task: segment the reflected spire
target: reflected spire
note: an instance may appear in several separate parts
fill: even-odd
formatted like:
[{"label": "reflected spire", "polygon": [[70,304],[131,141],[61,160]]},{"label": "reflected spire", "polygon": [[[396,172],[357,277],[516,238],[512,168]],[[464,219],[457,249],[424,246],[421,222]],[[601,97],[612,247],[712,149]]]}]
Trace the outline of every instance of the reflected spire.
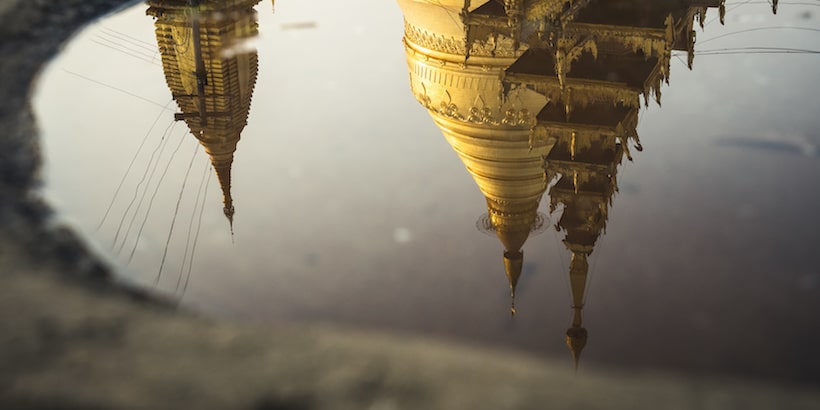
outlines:
[{"label": "reflected spire", "polygon": [[185,121],[192,135],[196,137],[209,156],[223,194],[223,212],[228,220],[232,234],[235,210],[231,190],[231,171],[237,144],[246,124],[257,73],[257,52],[244,48],[243,41],[257,34],[256,12],[253,8],[261,0],[197,1],[195,5],[186,0],[149,0],[147,14],[156,18],[155,24],[157,40],[163,63],[163,68],[168,86],[181,112],[175,114],[175,119]]},{"label": "reflected spire", "polygon": [[523,263],[523,252],[519,251],[504,251],[504,263],[506,274],[509,280],[511,297],[511,315],[515,315],[516,311],[515,306],[515,290],[522,271]]},{"label": "reflected spire", "polygon": [[584,297],[588,272],[588,268],[587,255],[583,252],[573,252],[570,267],[570,280],[572,295],[572,300],[573,318],[571,327],[566,331],[566,343],[572,355],[576,370],[579,364],[581,352],[586,344],[588,335],[587,331],[582,325],[582,311],[584,303]]},{"label": "reflected spire", "polygon": [[235,147],[231,150],[226,150],[222,153],[217,153],[212,150],[215,144],[205,148],[211,158],[211,162],[217,176],[223,196],[223,212],[231,226],[231,231],[233,231],[233,224],[234,208],[231,193],[231,172],[233,160],[233,154]]},{"label": "reflected spire", "polygon": [[618,168],[624,157],[631,161],[630,144],[639,152],[643,149],[637,130],[641,95],[647,105],[651,96],[661,104],[661,83],[669,81],[669,63],[672,49],[688,50],[691,60],[694,53],[694,36],[692,26],[696,18],[703,19],[705,7],[661,2],[607,2],[598,0],[579,10],[565,26],[550,33],[551,43],[541,48],[531,48],[508,71],[507,79],[529,85],[542,76],[556,76],[561,87],[550,93],[550,102],[537,115],[537,127],[543,127],[546,133],[557,138],[556,144],[545,159],[545,170],[550,180],[556,180],[549,193],[551,212],[563,209],[555,228],[565,233],[564,244],[572,255],[569,271],[573,316],[565,338],[577,370],[589,333],[583,324],[583,312],[589,267],[588,260],[599,237],[605,232],[609,209],[617,188]]},{"label": "reflected spire", "polygon": [[[545,168],[548,175],[557,180],[549,191],[551,212],[564,209],[556,225],[559,231],[565,232],[564,245],[572,254],[569,272],[573,317],[571,326],[566,332],[566,341],[576,368],[579,364],[581,352],[587,343],[588,333],[582,322],[582,312],[589,268],[588,261],[598,239],[605,231],[608,218],[608,211],[617,188],[617,177],[618,167],[626,153],[624,146],[630,139],[622,124],[631,122],[631,118],[637,118],[637,109],[613,104],[594,105],[574,108],[575,114],[571,120],[566,117],[562,102],[557,104],[551,109],[547,108],[539,114],[540,122],[559,136],[558,141],[545,162]],[[588,130],[595,123],[594,131]]]}]

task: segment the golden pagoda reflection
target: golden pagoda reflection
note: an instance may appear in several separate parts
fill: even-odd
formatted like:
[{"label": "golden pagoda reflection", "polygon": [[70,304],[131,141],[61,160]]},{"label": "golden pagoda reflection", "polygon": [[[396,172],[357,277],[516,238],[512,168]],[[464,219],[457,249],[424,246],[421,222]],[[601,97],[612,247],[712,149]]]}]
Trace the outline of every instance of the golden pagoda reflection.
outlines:
[{"label": "golden pagoda reflection", "polygon": [[488,213],[486,227],[494,232],[504,247],[503,260],[512,298],[511,313],[515,314],[514,295],[523,265],[523,246],[532,231],[539,226],[538,206],[548,184],[542,163],[556,140],[536,131],[535,115],[546,105],[548,96],[542,91],[519,86],[504,80],[504,73],[525,51],[527,44],[517,27],[517,11],[504,5],[490,3],[471,5],[470,1],[427,1],[399,0],[405,19],[404,41],[409,69],[411,89],[418,101],[426,107],[447,140],[459,156],[485,197]]},{"label": "golden pagoda reflection", "polygon": [[156,18],[155,31],[167,84],[181,112],[174,115],[175,119],[185,121],[192,135],[197,138],[209,156],[223,193],[223,211],[232,227],[235,210],[231,193],[231,170],[236,149],[242,131],[246,124],[257,73],[257,54],[255,50],[248,50],[243,42],[257,34],[256,12],[253,7],[261,0],[149,0],[147,14]]},{"label": "golden pagoda reflection", "polygon": [[608,218],[608,210],[617,187],[617,171],[626,150],[628,135],[623,134],[623,126],[616,126],[607,133],[603,128],[592,132],[582,132],[583,125],[601,124],[601,117],[611,116],[620,111],[629,118],[635,112],[614,104],[611,111],[603,110],[602,106],[593,105],[582,109],[576,107],[572,122],[566,117],[566,111],[559,106],[552,110],[542,111],[541,119],[548,128],[558,131],[566,127],[579,129],[565,132],[556,132],[560,139],[545,162],[547,173],[558,180],[550,189],[550,211],[554,212],[562,204],[563,211],[555,229],[565,232],[563,243],[572,254],[569,271],[572,299],[573,318],[571,327],[566,331],[566,341],[577,367],[581,351],[587,343],[587,332],[582,323],[582,312],[588,272],[588,257],[592,254],[596,242],[605,229]]},{"label": "golden pagoda reflection", "polygon": [[721,23],[725,13],[724,1],[694,0],[689,2],[655,1],[590,1],[559,25],[554,25],[543,46],[528,50],[529,60],[511,68],[507,79],[519,78],[526,83],[535,74],[554,75],[560,85],[560,92],[551,95],[550,102],[537,116],[538,126],[547,129],[545,133],[558,139],[545,161],[545,169],[550,181],[556,181],[549,192],[551,213],[562,207],[561,217],[554,227],[565,234],[563,242],[572,255],[569,270],[573,313],[571,325],[566,332],[566,342],[577,368],[581,353],[587,342],[588,332],[583,326],[582,316],[589,268],[588,260],[598,239],[605,231],[610,206],[617,188],[617,172],[624,156],[631,160],[630,144],[641,152],[642,148],[637,131],[640,95],[647,105],[651,95],[661,105],[661,82],[668,82],[672,50],[686,50],[690,69],[694,54],[694,24],[697,19],[703,27],[707,7],[718,7]]},{"label": "golden pagoda reflection", "polygon": [[588,334],[581,321],[589,266],[588,259],[605,228],[617,183],[618,167],[625,156],[631,161],[630,145],[640,152],[642,148],[637,131],[639,109],[652,98],[660,105],[662,83],[669,82],[670,64],[673,50],[686,51],[690,69],[694,58],[695,22],[703,26],[708,7],[718,7],[721,23],[725,14],[725,0],[660,0],[656,1],[556,0],[398,0],[405,16],[405,44],[412,92],[427,109],[487,199],[488,217],[478,225],[496,234],[504,246],[504,264],[513,298],[523,263],[522,245],[539,225],[538,204],[549,183],[550,213],[563,209],[555,228],[565,233],[563,242],[572,255],[569,271],[573,317],[565,338],[577,368]]}]

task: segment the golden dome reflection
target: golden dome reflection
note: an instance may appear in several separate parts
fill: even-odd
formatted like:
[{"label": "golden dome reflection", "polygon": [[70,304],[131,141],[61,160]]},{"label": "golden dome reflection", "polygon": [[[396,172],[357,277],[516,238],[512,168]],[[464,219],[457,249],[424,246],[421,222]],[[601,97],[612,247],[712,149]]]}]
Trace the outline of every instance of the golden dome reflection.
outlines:
[{"label": "golden dome reflection", "polygon": [[522,272],[524,242],[544,221],[538,214],[539,201],[549,186],[550,213],[562,212],[554,227],[564,235],[563,243],[572,256],[569,271],[573,315],[570,328],[566,332],[566,343],[577,366],[588,335],[581,320],[589,265],[587,261],[605,228],[617,183],[618,168],[624,157],[632,160],[630,145],[638,151],[643,149],[637,133],[639,107],[652,99],[661,104],[661,83],[668,83],[673,49],[687,52],[689,68],[693,63],[696,21],[703,25],[707,8],[717,6],[722,23],[725,11],[724,0],[661,1],[551,0],[398,0],[405,19],[404,40],[412,93],[427,110],[486,198],[488,214],[478,222],[479,229],[495,234],[504,247],[503,260],[512,298],[511,311],[515,315],[515,290]]}]

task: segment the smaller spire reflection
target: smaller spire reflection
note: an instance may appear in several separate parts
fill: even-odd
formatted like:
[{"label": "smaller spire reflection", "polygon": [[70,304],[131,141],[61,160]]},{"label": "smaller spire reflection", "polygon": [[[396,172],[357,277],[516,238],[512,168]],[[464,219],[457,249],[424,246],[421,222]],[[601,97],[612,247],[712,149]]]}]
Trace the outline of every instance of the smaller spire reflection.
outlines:
[{"label": "smaller spire reflection", "polygon": [[231,171],[240,135],[246,124],[258,69],[256,51],[244,49],[243,41],[257,34],[256,12],[253,8],[261,0],[204,0],[192,2],[185,0],[149,0],[147,14],[156,18],[155,25],[166,81],[181,112],[174,115],[176,120],[184,121],[209,156],[223,195],[223,212],[229,223],[232,234],[235,208],[231,190]]}]

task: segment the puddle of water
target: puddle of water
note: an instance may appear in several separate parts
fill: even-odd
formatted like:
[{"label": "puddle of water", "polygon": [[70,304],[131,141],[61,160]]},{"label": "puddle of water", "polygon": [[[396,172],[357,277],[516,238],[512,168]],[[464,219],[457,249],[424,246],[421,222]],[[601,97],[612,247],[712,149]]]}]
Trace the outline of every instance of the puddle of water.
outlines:
[{"label": "puddle of water", "polygon": [[[459,2],[277,2],[275,14],[267,1],[202,2],[201,8],[139,5],[87,27],[44,72],[35,99],[47,161],[45,194],[75,228],[130,281],[214,314],[260,323],[284,320],[335,323],[435,335],[526,350],[563,358],[570,370],[583,351],[582,364],[645,367],[805,381],[820,381],[820,357],[810,349],[820,341],[818,287],[812,285],[820,258],[814,249],[820,241],[818,162],[813,155],[781,155],[795,150],[795,134],[805,146],[817,146],[817,56],[793,51],[815,47],[818,27],[809,7],[781,5],[777,15],[760,3],[729,6],[724,27],[713,7],[699,28],[700,9],[649,3],[576,2],[572,8],[527,8],[521,20],[510,20],[500,4],[478,2],[463,21]],[[692,72],[687,69],[692,31],[697,32]]]}]

